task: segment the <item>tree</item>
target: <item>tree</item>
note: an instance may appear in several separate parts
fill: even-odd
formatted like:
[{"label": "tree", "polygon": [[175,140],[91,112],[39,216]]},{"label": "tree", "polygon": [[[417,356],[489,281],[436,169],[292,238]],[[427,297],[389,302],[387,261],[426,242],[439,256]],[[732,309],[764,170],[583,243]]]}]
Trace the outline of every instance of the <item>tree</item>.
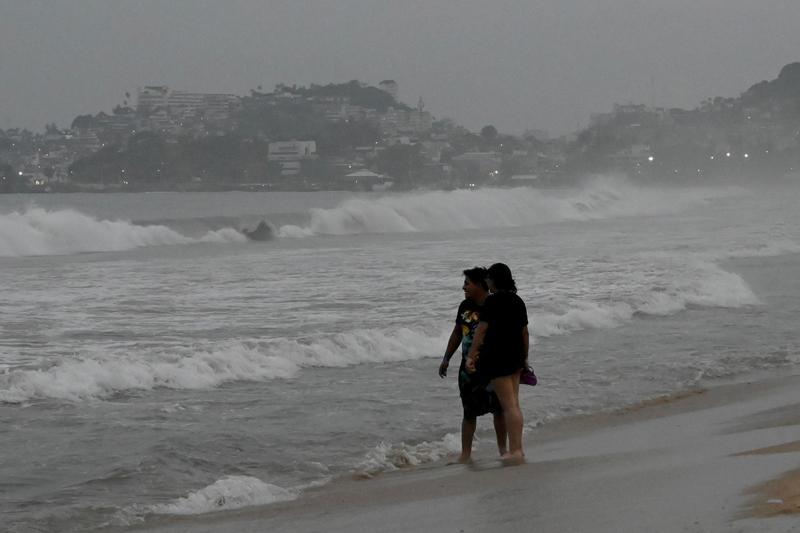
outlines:
[{"label": "tree", "polygon": [[495,141],[498,135],[498,130],[492,125],[486,125],[481,129],[480,134],[484,141],[488,143]]},{"label": "tree", "polygon": [[76,116],[71,125],[71,129],[86,129],[91,127],[95,125],[95,121],[94,117],[90,114]]},{"label": "tree", "polygon": [[457,126],[453,120],[447,117],[437,120],[433,121],[432,126],[432,132],[437,133],[449,133],[456,129]]},{"label": "tree", "polygon": [[24,189],[24,183],[20,176],[9,164],[0,162],[0,193],[11,193],[20,191]]},{"label": "tree", "polygon": [[415,177],[419,176],[424,165],[424,159],[420,151],[422,146],[418,145],[405,145],[397,144],[386,148],[378,158],[378,167],[381,171],[398,180],[405,181],[410,181]]}]

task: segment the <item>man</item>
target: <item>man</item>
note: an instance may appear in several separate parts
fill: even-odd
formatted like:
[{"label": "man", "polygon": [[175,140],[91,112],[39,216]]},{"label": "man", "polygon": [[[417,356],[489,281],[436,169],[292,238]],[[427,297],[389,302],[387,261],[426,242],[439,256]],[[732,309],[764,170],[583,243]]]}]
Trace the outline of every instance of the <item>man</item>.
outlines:
[{"label": "man", "polygon": [[493,418],[499,452],[501,456],[507,453],[507,432],[500,402],[494,392],[487,392],[486,387],[487,383],[482,382],[477,375],[469,373],[465,370],[465,362],[471,346],[475,330],[479,322],[481,307],[489,294],[486,279],[487,269],[476,267],[462,272],[465,277],[463,288],[465,298],[459,306],[454,328],[449,339],[444,357],[439,368],[439,374],[443,379],[447,374],[450,360],[460,344],[462,349],[462,355],[458,378],[459,390],[463,408],[463,415],[461,431],[462,449],[458,461],[462,463],[470,462],[471,458],[472,445],[478,417],[489,412],[493,413]]}]

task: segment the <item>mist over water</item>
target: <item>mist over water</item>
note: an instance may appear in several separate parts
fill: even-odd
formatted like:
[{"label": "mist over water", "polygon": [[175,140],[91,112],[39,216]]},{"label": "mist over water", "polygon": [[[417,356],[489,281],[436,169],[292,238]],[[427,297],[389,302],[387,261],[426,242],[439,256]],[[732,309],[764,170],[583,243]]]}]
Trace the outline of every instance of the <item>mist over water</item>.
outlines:
[{"label": "mist over water", "polygon": [[[572,189],[492,189],[376,195],[268,194],[245,200],[220,193],[216,211],[197,203],[215,204],[214,196],[137,195],[99,196],[95,206],[80,197],[52,195],[44,206],[0,197],[0,329],[0,413],[13,429],[0,443],[10,459],[0,470],[0,487],[11,496],[1,509],[11,516],[12,531],[42,530],[81,531],[106,523],[119,526],[169,514],[198,514],[294,498],[307,487],[356,472],[367,475],[437,460],[458,448],[460,409],[454,378],[443,381],[434,373],[461,297],[462,269],[503,260],[512,267],[534,327],[534,365],[543,382],[522,397],[530,439],[540,422],[617,407],[750,372],[794,367],[799,361],[795,329],[800,273],[800,221],[796,210],[799,188],[683,187],[641,186],[616,177],[598,177]],[[249,242],[238,230],[268,220],[278,235],[269,242]],[[481,428],[478,453],[490,453],[490,440]]]}]

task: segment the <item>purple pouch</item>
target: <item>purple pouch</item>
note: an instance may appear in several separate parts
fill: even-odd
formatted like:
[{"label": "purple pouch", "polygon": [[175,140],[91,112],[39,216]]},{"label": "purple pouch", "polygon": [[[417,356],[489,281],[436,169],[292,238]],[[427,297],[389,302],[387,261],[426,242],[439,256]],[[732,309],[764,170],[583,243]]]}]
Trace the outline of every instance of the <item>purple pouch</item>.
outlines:
[{"label": "purple pouch", "polygon": [[524,368],[520,374],[520,384],[526,385],[533,386],[537,385],[538,379],[534,372],[532,368]]}]

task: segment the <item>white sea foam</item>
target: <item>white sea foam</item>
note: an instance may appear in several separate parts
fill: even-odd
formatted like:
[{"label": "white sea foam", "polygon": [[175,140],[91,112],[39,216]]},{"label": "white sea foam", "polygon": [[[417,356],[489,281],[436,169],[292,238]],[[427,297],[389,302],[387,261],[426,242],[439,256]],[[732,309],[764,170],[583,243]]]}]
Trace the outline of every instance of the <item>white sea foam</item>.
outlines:
[{"label": "white sea foam", "polygon": [[308,237],[313,235],[313,231],[311,229],[298,226],[294,225],[284,225],[277,230],[276,235],[280,238],[299,238]]},{"label": "white sea foam", "polygon": [[0,257],[13,257],[39,255],[60,255],[87,252],[120,251],[149,246],[188,244],[198,242],[242,242],[247,238],[232,228],[212,231],[197,239],[188,237],[168,227],[161,225],[142,226],[121,220],[102,220],[71,209],[51,211],[33,206],[23,212],[0,214]]},{"label": "white sea foam", "polygon": [[[38,398],[53,398],[77,401],[92,398],[107,398],[119,393],[165,388],[180,389],[209,389],[231,381],[260,381],[292,378],[304,367],[343,367],[357,364],[408,361],[430,356],[432,347],[446,345],[446,331],[434,336],[416,329],[399,328],[391,330],[361,329],[324,336],[302,341],[292,338],[277,338],[244,342],[229,342],[144,350],[140,348],[109,351],[102,347],[87,347],[77,357],[63,359],[45,368],[7,368],[0,375],[0,402],[22,402]],[[545,309],[530,306],[534,335],[544,337],[567,334],[580,330],[613,328],[633,319],[637,314],[659,316],[674,314],[692,306],[730,308],[759,304],[759,300],[741,277],[710,262],[685,258],[660,267],[657,286],[649,285],[647,279],[637,281],[639,288],[615,299],[606,298],[567,300],[557,306]]]},{"label": "white sea foam", "polygon": [[588,329],[600,329],[616,327],[632,319],[635,315],[666,316],[682,311],[692,306],[701,307],[734,308],[761,304],[759,299],[741,276],[723,269],[713,263],[685,257],[684,262],[676,262],[675,268],[679,270],[666,280],[666,285],[649,288],[639,293],[627,296],[624,300],[609,302],[581,301],[570,302],[564,312],[534,312],[533,329],[536,336],[548,337]]},{"label": "white sea foam", "polygon": [[589,220],[640,215],[655,215],[681,212],[687,208],[713,199],[742,193],[738,188],[663,188],[638,186],[623,178],[605,176],[591,179],[584,188],[567,191],[549,191],[525,187],[510,189],[489,189],[423,192],[388,195],[376,198],[351,198],[332,209],[314,209],[310,211],[311,220],[306,227],[282,226],[277,233],[282,237],[303,237],[316,234],[336,235],[366,233],[395,233],[486,228],[518,227],[565,220]]},{"label": "white sea foam", "polygon": [[149,506],[145,511],[154,514],[179,515],[194,515],[226,510],[238,509],[243,507],[268,504],[283,501],[289,501],[297,498],[297,491],[285,489],[250,476],[227,476],[202,489],[191,493],[184,497],[168,503]]},{"label": "white sea foam", "polygon": [[233,228],[221,228],[223,229],[208,232],[198,239],[192,239],[192,242],[208,242],[215,243],[238,242],[243,242],[247,241],[247,237],[245,236],[239,231]]},{"label": "white sea foam", "polygon": [[435,461],[461,450],[460,436],[453,433],[448,433],[441,440],[430,442],[423,442],[413,445],[403,443],[395,444],[384,442],[380,443],[367,453],[363,460],[356,465],[355,472],[360,475],[371,476],[381,472],[396,470],[403,467],[414,466]]},{"label": "white sea foam", "polygon": [[0,374],[0,401],[16,403],[36,398],[53,398],[76,401],[92,398],[106,398],[125,391],[150,390],[159,387],[177,389],[208,389],[230,381],[257,381],[294,377],[302,367],[340,367],[367,362],[386,362],[411,360],[430,356],[431,347],[446,344],[446,337],[433,337],[404,327],[387,332],[376,330],[359,330],[337,334],[307,342],[282,338],[250,343],[230,342],[210,346],[174,347],[171,351],[145,352],[109,352],[100,348],[88,349],[77,358],[66,359],[44,369],[16,369]]},{"label": "white sea foam", "polygon": [[574,307],[562,313],[534,313],[532,318],[533,326],[533,332],[536,336],[547,337],[566,334],[587,329],[611,328],[616,327],[625,321],[630,320],[634,313],[633,309],[630,305],[623,303],[615,305],[605,306],[592,302],[577,302]]}]

